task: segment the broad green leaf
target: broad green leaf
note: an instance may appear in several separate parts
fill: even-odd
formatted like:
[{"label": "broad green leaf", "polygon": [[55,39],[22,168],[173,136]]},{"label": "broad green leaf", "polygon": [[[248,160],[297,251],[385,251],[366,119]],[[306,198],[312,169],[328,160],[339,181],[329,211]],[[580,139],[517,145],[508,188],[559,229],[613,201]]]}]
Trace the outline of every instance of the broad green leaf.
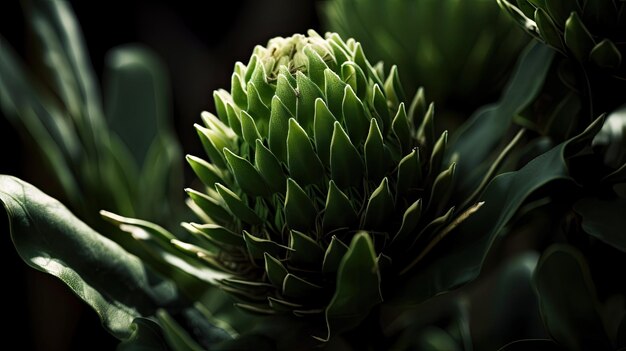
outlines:
[{"label": "broad green leaf", "polygon": [[618,198],[610,200],[606,200],[593,197],[586,197],[575,203],[573,207],[574,211],[582,217],[582,228],[589,234],[619,250],[626,252],[626,199]]},{"label": "broad green leaf", "polygon": [[609,339],[603,326],[602,317],[599,310],[600,304],[587,262],[579,251],[570,246],[555,244],[547,249],[542,256],[537,266],[534,277],[534,281],[539,297],[540,307],[544,323],[553,338],[568,350],[611,349]]},{"label": "broad green leaf", "polygon": [[75,217],[60,203],[31,185],[13,177],[0,176],[0,199],[9,217],[11,236],[18,253],[27,264],[34,268],[58,277],[98,313],[104,325],[112,334],[121,339],[130,337],[133,329],[132,324],[136,317],[153,316],[157,309],[180,301],[177,290],[173,283],[160,277],[135,256],[128,253],[115,243],[94,231]]},{"label": "broad green leaf", "polygon": [[380,289],[381,278],[372,241],[368,233],[360,232],[354,236],[348,250],[342,259],[338,269],[336,290],[325,312],[327,324],[327,335],[319,340],[327,341],[332,335],[355,327],[367,316],[372,308],[383,301]]},{"label": "broad green leaf", "polygon": [[469,195],[481,180],[488,167],[480,166],[488,157],[502,140],[511,125],[514,116],[535,99],[542,86],[555,52],[550,48],[537,42],[529,46],[520,59],[517,66],[513,77],[509,82],[499,101],[492,105],[487,106],[478,111],[455,133],[448,149],[448,160],[454,154],[458,154],[457,172],[464,175],[459,181],[457,188],[460,193]]}]

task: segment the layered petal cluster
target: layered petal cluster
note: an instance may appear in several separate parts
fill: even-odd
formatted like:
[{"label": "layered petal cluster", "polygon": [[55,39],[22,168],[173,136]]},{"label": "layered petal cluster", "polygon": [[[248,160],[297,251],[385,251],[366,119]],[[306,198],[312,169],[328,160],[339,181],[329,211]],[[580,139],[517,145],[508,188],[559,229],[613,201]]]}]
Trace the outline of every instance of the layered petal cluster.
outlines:
[{"label": "layered petal cluster", "polygon": [[381,275],[398,276],[413,269],[416,260],[433,247],[428,245],[454,220],[454,208],[447,204],[456,164],[443,164],[448,132],[435,135],[433,104],[427,104],[421,88],[408,106],[401,87],[396,66],[385,75],[382,65],[374,67],[368,62],[359,43],[351,39],[344,41],[336,34],[319,35],[311,31],[306,35],[271,39],[266,47],[257,47],[247,64],[236,63],[230,92],[221,89],[214,93],[217,114],[202,113],[203,125],[195,125],[209,159],[188,156],[189,163],[204,185],[200,190],[187,189],[193,206],[204,223],[189,223],[185,226],[207,245],[203,254],[208,263],[231,276],[217,283],[237,298],[239,307],[258,313],[288,313],[300,316],[350,313],[346,298],[365,311],[382,300]]}]

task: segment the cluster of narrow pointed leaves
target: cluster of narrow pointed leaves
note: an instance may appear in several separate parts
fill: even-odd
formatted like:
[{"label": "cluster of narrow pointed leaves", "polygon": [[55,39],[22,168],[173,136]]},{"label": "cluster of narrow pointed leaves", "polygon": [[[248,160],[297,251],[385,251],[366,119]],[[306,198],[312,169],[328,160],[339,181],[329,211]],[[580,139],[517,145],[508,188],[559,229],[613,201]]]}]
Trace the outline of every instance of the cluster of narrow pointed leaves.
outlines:
[{"label": "cluster of narrow pointed leaves", "polygon": [[381,273],[405,274],[415,266],[415,259],[431,249],[433,241],[454,219],[454,208],[445,204],[454,176],[455,164],[443,165],[443,156],[447,141],[447,131],[436,137],[433,124],[434,105],[428,106],[421,89],[410,104],[406,106],[396,67],[392,67],[386,79],[381,65],[373,67],[364,55],[360,44],[351,39],[344,41],[336,34],[319,35],[311,31],[306,35],[271,39],[266,47],[257,47],[247,65],[236,63],[231,91],[219,90],[214,93],[217,115],[202,113],[203,124],[196,127],[209,160],[188,156],[189,163],[206,187],[201,191],[189,189],[190,203],[205,223],[190,223],[185,226],[206,243],[205,247],[188,247],[213,266],[229,274],[231,278],[218,281],[220,285],[239,299],[238,306],[257,313],[288,313],[326,317],[330,326],[334,317],[352,317],[364,313],[381,301]]},{"label": "cluster of narrow pointed leaves", "polygon": [[512,0],[498,0],[499,5],[507,10],[529,33],[564,54],[583,64],[590,64],[596,67],[609,70],[615,75],[622,78],[626,77],[623,57],[626,52],[626,5],[625,1],[605,0],[517,0],[515,4]]}]

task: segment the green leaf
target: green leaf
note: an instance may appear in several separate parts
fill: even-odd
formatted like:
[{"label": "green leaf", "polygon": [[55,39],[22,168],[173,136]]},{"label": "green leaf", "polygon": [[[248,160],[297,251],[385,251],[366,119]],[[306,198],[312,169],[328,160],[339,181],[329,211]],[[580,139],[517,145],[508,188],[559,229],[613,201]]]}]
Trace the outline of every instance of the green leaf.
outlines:
[{"label": "green leaf", "polygon": [[131,334],[128,339],[121,342],[116,349],[118,351],[168,351],[169,349],[166,341],[165,341],[161,327],[155,322],[149,319],[139,317],[134,320],[131,326]]},{"label": "green leaf", "polygon": [[[296,92],[284,74],[279,74],[277,79],[276,96],[284,105],[289,112],[291,116],[296,116],[296,101],[297,99]],[[272,111],[275,109],[272,101]]]},{"label": "green leaf", "polygon": [[397,65],[393,65],[387,78],[384,85],[385,94],[390,101],[393,107],[398,106],[402,102],[406,101],[403,89],[399,78]]},{"label": "green leaf", "polygon": [[[231,93],[234,103],[238,106],[243,109],[247,108],[247,101],[248,99],[245,85],[240,75],[234,72],[231,78]],[[218,114],[222,120],[225,110],[221,110],[224,112]],[[219,108],[217,112],[221,112]]]},{"label": "green leaf", "polygon": [[244,244],[243,235],[233,232],[226,228],[215,224],[201,224],[191,223],[191,226],[207,237],[210,241],[236,246],[240,246]]},{"label": "green leaf", "polygon": [[422,210],[422,199],[418,199],[412,204],[407,209],[404,213],[402,223],[400,228],[396,234],[393,238],[393,242],[401,243],[409,239],[413,239],[409,237],[411,234],[415,234],[415,230],[421,218]]},{"label": "green leaf", "polygon": [[59,278],[98,313],[104,326],[114,335],[121,339],[130,337],[133,329],[132,324],[136,317],[152,316],[158,308],[181,302],[174,284],[157,275],[139,259],[125,251],[115,243],[94,231],[75,217],[60,203],[31,185],[13,177],[0,176],[0,200],[3,204],[9,219],[12,240],[21,258],[30,266]]},{"label": "green leaf", "polygon": [[333,235],[330,243],[325,253],[323,263],[322,271],[325,273],[332,273],[336,272],[339,268],[342,259],[348,250],[348,246],[341,242],[337,237]]},{"label": "green leaf", "polygon": [[534,18],[538,28],[541,36],[545,41],[548,44],[560,51],[565,53],[565,49],[561,33],[552,19],[547,13],[546,11],[541,8],[537,8],[534,14]]},{"label": "green leaf", "polygon": [[293,116],[283,104],[278,96],[274,96],[272,100],[269,130],[268,135],[268,142],[270,150],[276,155],[278,159],[285,163],[287,162],[287,140],[289,125],[289,121]]},{"label": "green leaf", "polygon": [[595,42],[592,36],[580,18],[578,14],[574,12],[569,17],[566,22],[564,36],[565,45],[570,49],[576,59],[580,62],[586,62],[589,58],[591,52],[595,45]]},{"label": "green leaf", "polygon": [[267,197],[271,195],[269,187],[263,178],[249,161],[235,154],[228,149],[224,149],[224,154],[232,170],[233,176],[243,191],[248,194]]},{"label": "green leaf", "polygon": [[345,124],[347,131],[350,136],[350,140],[356,145],[360,144],[364,140],[367,135],[369,122],[369,118],[362,103],[350,86],[348,85],[345,89],[342,105],[343,120]]},{"label": "green leaf", "polygon": [[267,131],[267,126],[269,121],[270,113],[269,109],[262,100],[256,87],[254,83],[250,82],[247,85],[248,102],[248,106],[247,111],[254,120],[256,124],[258,129],[262,132]]},{"label": "green leaf", "polygon": [[228,208],[234,216],[236,218],[240,219],[244,222],[253,225],[261,224],[263,221],[240,197],[231,190],[219,183],[216,183],[215,186],[217,191],[221,197]]},{"label": "green leaf", "polygon": [[187,155],[186,159],[194,172],[203,183],[208,187],[213,187],[215,183],[224,182],[225,175],[223,171],[214,165],[200,158],[191,155]]},{"label": "green leaf", "polygon": [[622,56],[619,50],[612,41],[608,39],[601,40],[601,42],[594,46],[590,53],[590,57],[591,61],[595,63],[599,67],[611,69],[615,69],[619,68],[622,62]]},{"label": "green leaf", "polygon": [[298,94],[297,95],[297,110],[296,117],[299,124],[302,125],[305,130],[311,130],[313,126],[314,117],[315,101],[319,98],[323,98],[323,94],[319,87],[305,75],[301,71],[297,71],[296,76]]},{"label": "green leaf", "polygon": [[401,103],[395,116],[392,122],[392,129],[395,135],[398,140],[401,147],[402,152],[405,153],[410,149],[411,145],[411,129],[408,120],[406,112],[404,103]]},{"label": "green leaf", "polygon": [[159,310],[157,314],[158,321],[162,328],[164,336],[169,346],[175,351],[202,351],[203,349],[189,334],[186,330],[181,327],[165,310]]},{"label": "green leaf", "polygon": [[311,80],[319,87],[325,86],[324,85],[325,80],[324,75],[324,71],[329,68],[327,65],[317,52],[309,47],[311,46],[306,46],[303,50],[303,52],[306,56],[308,58],[307,63],[307,72]]},{"label": "green leaf", "polygon": [[367,316],[372,308],[383,301],[380,289],[381,280],[372,240],[366,232],[359,232],[354,237],[347,252],[342,258],[337,275],[337,284],[335,292],[325,312],[327,324],[327,335],[319,340],[328,341],[332,333],[338,333],[355,327]]},{"label": "green leaf", "polygon": [[325,90],[326,102],[332,114],[338,118],[343,117],[343,113],[342,106],[343,102],[344,94],[347,84],[343,82],[339,76],[336,73],[329,69],[324,70],[325,82]]},{"label": "green leaf", "polygon": [[383,130],[387,130],[389,128],[390,112],[387,103],[386,98],[383,93],[379,85],[375,84],[372,89],[373,89],[372,96],[372,103],[371,103],[374,108],[376,119],[382,126],[383,124]]},{"label": "green leaf", "polygon": [[603,326],[602,316],[599,311],[600,305],[588,265],[580,252],[571,246],[555,244],[547,249],[542,256],[537,266],[534,277],[534,281],[539,297],[540,307],[544,323],[553,338],[568,350],[611,349],[610,343]]},{"label": "green leaf", "polygon": [[320,159],[325,166],[330,166],[330,150],[334,126],[335,118],[326,105],[323,99],[317,99],[315,105],[314,128],[314,136],[317,153]]},{"label": "green leaf", "polygon": [[387,169],[387,165],[389,162],[389,158],[386,153],[383,137],[375,118],[370,121],[370,127],[368,135],[364,145],[364,154],[368,180],[377,183],[384,177]]},{"label": "green leaf", "polygon": [[307,231],[314,228],[317,212],[313,203],[306,193],[293,179],[289,178],[287,182],[287,193],[284,208],[285,217],[290,229],[294,230]]},{"label": "green leaf", "polygon": [[309,266],[318,269],[322,266],[318,267],[322,261],[324,256],[324,251],[320,245],[312,238],[303,233],[294,230],[290,231],[289,247],[291,250],[289,257],[290,262],[297,266]]},{"label": "green leaf", "polygon": [[145,47],[134,45],[127,45],[113,49],[106,57],[105,86],[106,115],[108,124],[112,132],[116,133],[132,153],[135,161],[139,166],[143,166],[149,149],[157,135],[162,132],[173,133],[173,129],[170,125],[169,117],[170,105],[169,83],[164,65],[154,53]]},{"label": "green leaf", "polygon": [[304,298],[305,299],[310,298],[319,294],[324,290],[319,286],[308,281],[293,274],[290,273],[285,276],[283,283],[282,290],[284,295],[293,298],[300,299]]},{"label": "green leaf", "polygon": [[331,177],[337,184],[341,188],[346,188],[352,186],[360,186],[362,182],[364,167],[363,162],[357,150],[346,133],[341,126],[339,122],[335,122],[331,144],[330,166],[331,170]]},{"label": "green leaf", "polygon": [[416,191],[422,180],[421,167],[419,156],[419,149],[414,149],[411,153],[407,154],[400,162],[398,166],[398,174],[396,190],[398,194],[405,194],[411,191]]},{"label": "green leaf", "polygon": [[369,197],[364,217],[363,227],[369,230],[372,229],[380,229],[389,223],[387,222],[394,210],[395,205],[393,196],[389,187],[388,179],[385,177],[377,188],[372,193]]},{"label": "green leaf", "polygon": [[222,224],[229,223],[233,220],[231,216],[222,205],[222,204],[212,197],[200,192],[193,189],[187,188],[185,191],[196,205],[207,215],[212,219]]},{"label": "green leaf", "polygon": [[27,132],[37,143],[38,148],[46,158],[52,170],[51,174],[56,178],[62,187],[64,192],[72,204],[83,205],[83,200],[79,188],[79,180],[73,170],[71,160],[78,157],[81,152],[78,135],[74,131],[70,120],[64,117],[59,109],[44,103],[26,77],[28,76],[19,61],[17,56],[10,47],[4,38],[0,37],[0,85],[0,104],[3,113],[10,122],[16,126],[25,128]]},{"label": "green leaf", "polygon": [[563,28],[567,26],[566,22],[570,16],[574,12],[580,12],[581,10],[577,0],[546,0],[545,4],[548,13],[553,17],[555,22],[559,27]]},{"label": "green leaf", "polygon": [[346,194],[339,189],[332,179],[329,183],[325,209],[323,219],[323,227],[326,231],[346,227],[350,227],[356,223],[358,219],[357,214]]},{"label": "green leaf", "polygon": [[542,87],[555,51],[546,46],[538,43],[528,47],[519,61],[512,79],[508,84],[501,98],[497,103],[485,107],[478,111],[455,133],[448,149],[448,161],[453,154],[458,154],[457,169],[458,174],[464,174],[459,180],[457,188],[460,193],[469,195],[481,181],[489,166],[482,164],[500,143],[509,129],[514,116],[534,100]]},{"label": "green leaf", "polygon": [[284,256],[285,251],[290,249],[273,241],[257,237],[251,234],[244,230],[243,235],[249,254],[252,258],[257,259],[264,259],[265,252],[266,253],[277,257]]},{"label": "green leaf", "polygon": [[479,201],[485,201],[481,208],[458,225],[454,231],[449,234],[455,238],[446,249],[446,254],[436,257],[408,276],[404,287],[397,291],[392,303],[399,303],[408,305],[417,304],[435,295],[449,290],[473,279],[477,276],[488,251],[499,233],[523,204],[525,200],[537,190],[555,181],[570,179],[565,159],[566,155],[574,151],[568,151],[592,138],[602,125],[603,119],[599,118],[582,134],[559,145],[532,160],[519,170],[499,175],[489,183]]},{"label": "green leaf", "polygon": [[249,145],[254,147],[256,144],[256,140],[261,139],[261,136],[254,120],[247,112],[242,110],[240,115],[240,119],[242,132],[243,137],[246,142]]},{"label": "green leaf", "polygon": [[605,200],[593,197],[588,197],[582,199],[575,203],[573,207],[574,211],[582,217],[582,228],[589,234],[619,250],[626,252],[626,237],[623,233],[626,226],[626,199],[618,198],[610,200]]},{"label": "green leaf", "polygon": [[286,190],[286,176],[280,163],[276,157],[268,148],[264,146],[260,139],[256,139],[255,158],[255,164],[261,175],[274,192],[278,192],[284,194]]},{"label": "green leaf", "polygon": [[287,269],[284,266],[279,260],[275,258],[271,255],[267,253],[264,253],[265,263],[265,270],[267,274],[269,281],[275,286],[282,289],[282,285],[285,278],[288,273]]},{"label": "green leaf", "polygon": [[317,184],[321,183],[324,178],[324,168],[312,145],[311,141],[306,132],[294,118],[289,120],[289,129],[287,139],[287,157],[290,175],[302,185]]}]

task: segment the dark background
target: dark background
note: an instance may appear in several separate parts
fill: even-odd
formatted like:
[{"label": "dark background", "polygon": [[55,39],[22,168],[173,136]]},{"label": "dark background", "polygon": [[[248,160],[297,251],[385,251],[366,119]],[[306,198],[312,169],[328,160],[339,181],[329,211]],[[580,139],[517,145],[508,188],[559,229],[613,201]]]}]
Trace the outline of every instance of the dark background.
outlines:
[{"label": "dark background", "polygon": [[[103,2],[70,1],[80,24],[95,72],[100,79],[106,52],[117,45],[133,42],[142,43],[157,52],[165,62],[170,74],[173,97],[173,110],[174,124],[185,153],[200,154],[201,146],[191,125],[198,121],[201,110],[213,110],[212,90],[229,87],[232,69],[236,61],[247,61],[255,44],[265,44],[271,37],[303,33],[309,28],[320,29],[316,10],[320,1],[263,0],[233,0],[220,3],[219,8],[209,1],[189,1],[143,0],[130,1],[110,0]],[[102,328],[95,313],[87,308],[57,279],[28,268],[17,255],[10,240],[6,218],[2,213],[0,217],[0,229],[3,281],[4,324],[10,326],[2,330],[6,340],[11,340],[23,350],[112,350],[118,342]],[[23,143],[17,131],[0,115],[0,174],[15,175],[37,186],[54,196],[59,193],[58,189],[50,188],[49,175],[40,169],[38,157],[32,148]],[[27,62],[24,19],[19,1],[11,0],[0,4],[0,32],[23,57]],[[187,184],[190,180],[190,172],[186,169]]]}]

